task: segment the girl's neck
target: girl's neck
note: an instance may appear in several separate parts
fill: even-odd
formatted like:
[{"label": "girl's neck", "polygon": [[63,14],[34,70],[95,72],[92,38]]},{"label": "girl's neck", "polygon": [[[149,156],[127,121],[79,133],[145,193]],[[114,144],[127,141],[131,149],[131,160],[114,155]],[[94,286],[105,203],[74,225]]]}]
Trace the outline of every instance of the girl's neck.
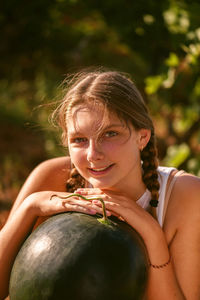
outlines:
[{"label": "girl's neck", "polygon": [[128,183],[123,183],[123,186],[120,187],[119,184],[117,187],[113,187],[106,189],[101,189],[106,193],[113,194],[124,196],[129,198],[136,202],[145,192],[146,191],[146,187],[142,179],[142,178],[139,180],[134,180],[131,185]]},{"label": "girl's neck", "polygon": [[[143,181],[142,176],[142,170],[140,166],[137,171],[137,175],[135,172],[134,178],[130,178],[129,176],[129,179],[125,181],[124,179],[121,183],[122,184],[119,183],[115,186],[114,186],[107,188],[102,188],[102,191],[109,194],[115,195],[119,195],[127,197],[130,199],[131,199],[136,202],[145,192],[147,188]],[[88,182],[86,182],[85,187],[88,188],[93,188],[93,186]]]}]

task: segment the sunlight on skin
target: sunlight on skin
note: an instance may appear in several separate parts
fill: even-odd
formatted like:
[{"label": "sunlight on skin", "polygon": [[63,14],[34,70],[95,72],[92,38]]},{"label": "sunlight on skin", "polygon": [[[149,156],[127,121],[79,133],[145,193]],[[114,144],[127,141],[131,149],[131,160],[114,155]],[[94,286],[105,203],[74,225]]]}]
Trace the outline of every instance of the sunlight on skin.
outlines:
[{"label": "sunlight on skin", "polygon": [[[105,126],[102,126],[101,130],[97,132],[100,121],[104,118],[103,111],[89,106],[74,107],[71,113],[73,117],[68,118],[67,122],[68,132],[68,147],[71,159],[71,160],[80,174],[94,187],[102,189],[108,189],[117,192],[122,192],[127,195],[127,191],[131,191],[131,196],[129,192],[129,197],[138,199],[141,194],[143,194],[146,188],[142,180],[142,175],[140,159],[140,149],[146,145],[150,137],[150,131],[147,129],[135,130],[132,125],[128,127],[127,124],[122,122],[116,114],[112,113],[108,113]],[[133,190],[133,181],[135,186]]]}]

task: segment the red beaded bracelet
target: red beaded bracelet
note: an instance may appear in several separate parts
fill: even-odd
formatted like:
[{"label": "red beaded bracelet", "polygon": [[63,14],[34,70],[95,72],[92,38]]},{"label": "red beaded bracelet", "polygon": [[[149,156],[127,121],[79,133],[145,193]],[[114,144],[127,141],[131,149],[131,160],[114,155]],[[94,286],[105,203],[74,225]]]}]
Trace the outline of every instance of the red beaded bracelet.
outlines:
[{"label": "red beaded bracelet", "polygon": [[159,269],[165,267],[169,264],[171,260],[171,256],[169,256],[169,258],[167,262],[163,264],[159,265],[155,265],[151,263],[149,263],[149,266],[154,268]]}]

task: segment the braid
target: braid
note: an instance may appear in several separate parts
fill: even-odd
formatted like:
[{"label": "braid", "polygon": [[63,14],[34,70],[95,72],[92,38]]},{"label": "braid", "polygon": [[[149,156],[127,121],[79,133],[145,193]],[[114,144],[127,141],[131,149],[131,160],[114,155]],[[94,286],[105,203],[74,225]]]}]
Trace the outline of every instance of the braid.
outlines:
[{"label": "braid", "polygon": [[151,193],[151,199],[150,204],[151,208],[151,212],[154,217],[157,218],[156,213],[156,208],[158,205],[159,191],[160,185],[158,181],[158,174],[157,169],[158,165],[157,156],[157,150],[155,144],[155,138],[153,133],[147,145],[141,153],[142,166],[143,170],[143,181],[145,184],[147,188]]},{"label": "braid", "polygon": [[79,173],[75,167],[73,168],[72,169],[70,173],[70,178],[67,180],[66,185],[67,192],[71,192],[72,193],[78,188],[83,188],[85,185],[85,180]]}]

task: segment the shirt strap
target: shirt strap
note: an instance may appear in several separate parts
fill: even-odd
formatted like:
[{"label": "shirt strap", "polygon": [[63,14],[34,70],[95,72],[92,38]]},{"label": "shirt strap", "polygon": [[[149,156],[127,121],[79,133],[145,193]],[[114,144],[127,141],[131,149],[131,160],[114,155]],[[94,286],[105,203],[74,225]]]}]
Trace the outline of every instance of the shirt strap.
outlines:
[{"label": "shirt strap", "polygon": [[183,170],[179,170],[181,171],[176,171],[176,173],[170,174],[170,176],[168,180],[169,184],[165,195],[165,200],[163,214],[163,223],[165,217],[168,204],[172,191],[174,185],[177,179],[177,177],[178,177],[184,173],[186,172]]}]

